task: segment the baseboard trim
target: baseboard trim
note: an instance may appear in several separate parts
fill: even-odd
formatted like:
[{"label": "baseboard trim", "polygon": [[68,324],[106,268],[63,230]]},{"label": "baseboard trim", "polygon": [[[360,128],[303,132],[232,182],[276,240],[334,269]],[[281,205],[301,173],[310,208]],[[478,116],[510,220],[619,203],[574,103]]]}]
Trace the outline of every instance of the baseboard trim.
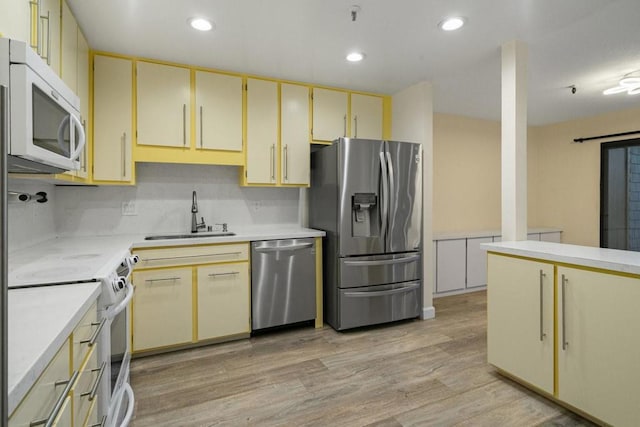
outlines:
[{"label": "baseboard trim", "polygon": [[432,319],[435,318],[435,307],[431,306],[429,307],[423,307],[422,314],[421,318],[424,320]]}]

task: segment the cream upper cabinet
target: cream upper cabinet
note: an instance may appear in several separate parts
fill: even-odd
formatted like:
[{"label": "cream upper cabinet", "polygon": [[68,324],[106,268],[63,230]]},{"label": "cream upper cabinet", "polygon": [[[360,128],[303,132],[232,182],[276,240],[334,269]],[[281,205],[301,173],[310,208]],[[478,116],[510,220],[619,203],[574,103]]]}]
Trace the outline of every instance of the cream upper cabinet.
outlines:
[{"label": "cream upper cabinet", "polygon": [[352,93],[351,96],[351,136],[355,138],[382,140],[383,116],[383,99],[378,96],[365,95]]},{"label": "cream upper cabinet", "polygon": [[[78,27],[77,36],[77,94],[80,100],[80,110],[82,123],[85,129],[85,133],[89,135],[88,121],[89,115],[89,47],[86,38]],[[75,172],[77,177],[88,178],[89,163],[91,144],[87,144],[80,159],[80,169]]]},{"label": "cream upper cabinet", "polygon": [[275,184],[277,180],[278,158],[278,82],[255,79],[247,79],[247,148],[246,181],[250,184]]},{"label": "cream upper cabinet", "polygon": [[132,178],[132,65],[131,60],[96,55],[94,59],[94,68],[93,155],[93,181],[129,182]]},{"label": "cream upper cabinet", "polygon": [[71,11],[64,0],[62,1],[61,34],[61,50],[62,58],[60,74],[64,82],[77,94],[78,50],[78,27],[75,19]]},{"label": "cream upper cabinet", "polygon": [[137,287],[133,300],[133,351],[141,351],[192,342],[192,271],[191,267],[141,271],[133,273],[133,284]]},{"label": "cream upper cabinet", "polygon": [[0,13],[0,31],[2,37],[20,40],[30,44],[32,39],[32,13],[35,17],[35,5],[31,5],[28,0],[2,0],[2,13]]},{"label": "cream upper cabinet", "polygon": [[250,332],[250,295],[249,266],[247,262],[197,267],[198,297],[198,340],[203,340]]},{"label": "cream upper cabinet", "polygon": [[169,146],[190,148],[190,94],[190,70],[185,68],[139,61],[137,65],[137,145]]},{"label": "cream upper cabinet", "polygon": [[41,7],[40,14],[40,31],[38,43],[41,47],[40,51],[42,56],[50,67],[60,76],[61,42],[60,36],[61,34],[61,0],[40,0]]},{"label": "cream upper cabinet", "polygon": [[516,376],[544,391],[553,395],[554,386],[554,268],[552,264],[523,260],[515,258],[490,254],[488,258],[488,284],[487,288],[488,320],[488,362],[495,366]]},{"label": "cream upper cabinet", "polygon": [[640,311],[637,306],[640,299],[640,278],[609,274],[559,266],[557,274],[558,286],[558,398],[614,426],[636,426],[640,417],[640,406],[638,400],[640,348],[637,327],[640,323]]},{"label": "cream upper cabinet", "polygon": [[242,99],[243,95],[242,88],[242,77],[201,71],[196,71],[195,75],[196,119],[196,147],[202,149],[242,151],[242,118],[243,110]]},{"label": "cream upper cabinet", "polygon": [[309,114],[309,88],[304,86],[282,83],[281,88],[281,154],[281,172],[280,181],[284,184],[291,184],[308,185],[310,181],[310,154],[309,127],[310,123]]},{"label": "cream upper cabinet", "polygon": [[346,92],[327,89],[313,88],[313,116],[312,139],[318,141],[332,141],[339,137],[348,136],[347,121],[348,93]]}]

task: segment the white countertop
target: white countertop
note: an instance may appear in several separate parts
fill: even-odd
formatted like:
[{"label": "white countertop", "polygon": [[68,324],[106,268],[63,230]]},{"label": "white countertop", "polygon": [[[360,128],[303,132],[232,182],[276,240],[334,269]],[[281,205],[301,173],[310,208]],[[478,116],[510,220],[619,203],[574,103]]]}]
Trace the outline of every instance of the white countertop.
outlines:
[{"label": "white countertop", "polygon": [[[467,232],[463,231],[457,232],[440,232],[434,233],[433,238],[434,241],[439,240],[452,240],[468,238],[477,238],[499,236],[502,234],[501,230],[484,230],[480,231],[473,231]],[[550,227],[534,227],[527,230],[528,234],[547,233],[562,232],[562,229]]]},{"label": "white countertop", "polygon": [[98,283],[79,284],[8,290],[8,410],[10,415],[41,374],[86,312],[99,295],[100,287]]},{"label": "white countertop", "polygon": [[558,262],[613,271],[640,275],[640,252],[600,248],[539,241],[508,241],[482,244],[481,247],[487,251],[532,258],[554,262]]}]

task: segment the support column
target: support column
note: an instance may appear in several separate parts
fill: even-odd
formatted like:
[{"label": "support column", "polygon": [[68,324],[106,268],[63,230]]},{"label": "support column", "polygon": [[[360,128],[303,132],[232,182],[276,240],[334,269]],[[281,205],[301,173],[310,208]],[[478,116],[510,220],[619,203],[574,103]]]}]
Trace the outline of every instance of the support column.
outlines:
[{"label": "support column", "polygon": [[502,133],[501,146],[502,158],[501,162],[502,198],[502,241],[515,241],[526,240],[527,236],[527,61],[528,51],[525,43],[518,41],[512,41],[502,45]]}]

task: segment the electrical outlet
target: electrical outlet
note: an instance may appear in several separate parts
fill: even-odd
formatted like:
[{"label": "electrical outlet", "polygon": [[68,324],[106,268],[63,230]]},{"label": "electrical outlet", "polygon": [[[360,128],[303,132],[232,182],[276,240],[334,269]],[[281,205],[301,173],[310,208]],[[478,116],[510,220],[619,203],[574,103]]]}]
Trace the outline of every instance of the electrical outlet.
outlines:
[{"label": "electrical outlet", "polygon": [[135,201],[131,200],[132,201],[128,201],[122,202],[122,215],[125,216],[133,216],[137,215],[136,205]]}]

